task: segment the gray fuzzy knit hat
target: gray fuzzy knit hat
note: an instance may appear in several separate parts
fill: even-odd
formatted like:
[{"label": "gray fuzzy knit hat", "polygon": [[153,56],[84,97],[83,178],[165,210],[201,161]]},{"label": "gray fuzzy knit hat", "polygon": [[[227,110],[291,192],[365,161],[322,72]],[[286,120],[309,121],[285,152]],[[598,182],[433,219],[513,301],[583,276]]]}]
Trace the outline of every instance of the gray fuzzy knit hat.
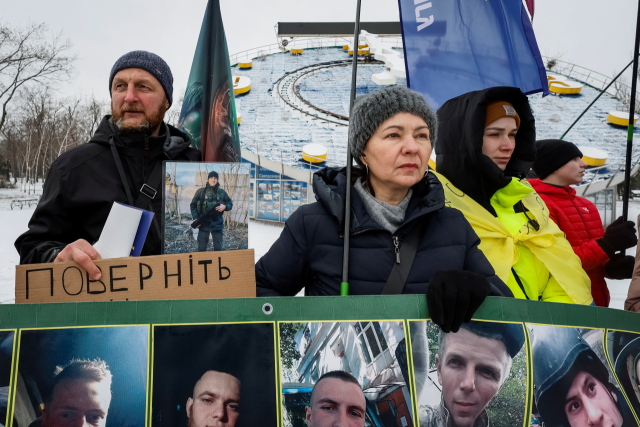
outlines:
[{"label": "gray fuzzy knit hat", "polygon": [[353,157],[360,166],[364,166],[360,159],[366,144],[369,139],[383,122],[400,112],[406,112],[422,118],[428,126],[432,146],[435,146],[437,131],[437,115],[421,95],[417,92],[405,87],[391,86],[356,98],[351,116],[348,137],[350,150]]},{"label": "gray fuzzy knit hat", "polygon": [[152,74],[159,82],[163,88],[170,106],[172,103],[173,77],[170,68],[164,60],[157,55],[149,52],[140,50],[141,51],[132,51],[120,57],[113,66],[110,73],[109,82],[109,91],[111,94],[111,88],[115,75],[122,70],[132,68],[140,68]]}]

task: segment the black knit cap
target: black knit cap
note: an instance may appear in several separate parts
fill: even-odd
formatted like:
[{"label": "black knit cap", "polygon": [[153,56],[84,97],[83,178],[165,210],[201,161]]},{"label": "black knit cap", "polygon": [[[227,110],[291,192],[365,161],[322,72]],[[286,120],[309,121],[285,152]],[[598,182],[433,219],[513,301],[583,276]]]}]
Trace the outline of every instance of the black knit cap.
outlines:
[{"label": "black knit cap", "polygon": [[536,142],[537,151],[535,160],[532,168],[540,179],[544,179],[559,169],[567,163],[577,157],[583,157],[582,153],[577,146],[570,142],[554,139],[542,140]]},{"label": "black knit cap", "polygon": [[164,60],[157,55],[149,52],[148,51],[132,51],[120,57],[113,66],[110,73],[109,82],[109,92],[111,95],[111,88],[115,75],[122,70],[132,68],[140,68],[150,73],[156,78],[163,88],[170,107],[172,103],[173,77],[170,68]]},{"label": "black knit cap", "polygon": [[211,171],[210,173],[209,171],[208,178],[214,177],[217,178],[219,178],[219,176],[217,172],[215,171]]}]

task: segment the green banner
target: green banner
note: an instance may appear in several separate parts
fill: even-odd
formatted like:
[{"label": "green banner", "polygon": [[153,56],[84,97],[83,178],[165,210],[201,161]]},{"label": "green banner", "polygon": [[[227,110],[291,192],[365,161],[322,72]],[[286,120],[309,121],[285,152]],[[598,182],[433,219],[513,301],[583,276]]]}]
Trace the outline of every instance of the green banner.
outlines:
[{"label": "green banner", "polygon": [[178,123],[180,129],[190,136],[193,147],[201,149],[203,161],[214,162],[239,162],[241,158],[232,77],[226,40],[220,9],[219,0],[209,0],[200,32]]},{"label": "green banner", "polygon": [[68,420],[90,420],[96,426],[243,426],[322,427],[345,421],[350,426],[402,427],[413,426],[636,426],[640,412],[640,314],[602,308],[489,297],[473,318],[456,333],[444,334],[429,319],[424,295],[395,296],[321,297],[1,305],[0,314],[0,422],[15,426],[70,425]]}]

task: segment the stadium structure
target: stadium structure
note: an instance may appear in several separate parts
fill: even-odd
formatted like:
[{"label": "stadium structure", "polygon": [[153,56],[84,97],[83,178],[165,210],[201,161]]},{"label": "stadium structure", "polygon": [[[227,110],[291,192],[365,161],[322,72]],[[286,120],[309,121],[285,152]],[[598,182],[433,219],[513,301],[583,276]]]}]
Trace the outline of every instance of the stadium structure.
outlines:
[{"label": "stadium structure", "polygon": [[[312,200],[312,173],[324,166],[346,166],[348,115],[353,53],[353,23],[278,23],[275,28],[277,43],[248,50],[230,56],[233,76],[243,161],[252,163],[250,217],[272,221],[284,221],[301,205]],[[625,108],[617,98],[614,89],[608,89],[564,138],[578,145],[585,155],[584,160],[590,165],[583,183],[576,187],[577,194],[591,199],[599,209],[605,226],[616,218],[616,185],[624,181],[627,127],[626,113],[616,111]],[[537,139],[559,138],[591,102],[610,83],[611,78],[580,66],[544,57],[552,94],[543,98],[541,94],[530,95],[529,99],[536,122]],[[399,22],[368,22],[360,24],[362,31],[356,52],[358,59],[356,95],[370,93],[391,84],[407,86]],[[640,152],[633,150],[631,176],[635,175],[640,167]],[[435,155],[429,165],[434,165]]]}]

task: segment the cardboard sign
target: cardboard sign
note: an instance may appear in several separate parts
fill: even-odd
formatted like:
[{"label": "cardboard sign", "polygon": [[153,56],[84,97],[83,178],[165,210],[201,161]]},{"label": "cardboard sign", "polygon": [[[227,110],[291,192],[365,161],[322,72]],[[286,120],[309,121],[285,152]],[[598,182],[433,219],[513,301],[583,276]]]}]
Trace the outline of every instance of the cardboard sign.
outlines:
[{"label": "cardboard sign", "polygon": [[248,250],[192,253],[143,257],[131,257],[96,261],[96,265],[102,272],[101,280],[91,280],[87,272],[76,262],[24,265],[16,265],[16,303],[76,302],[93,301],[194,299],[256,297],[254,253],[253,249]]}]

